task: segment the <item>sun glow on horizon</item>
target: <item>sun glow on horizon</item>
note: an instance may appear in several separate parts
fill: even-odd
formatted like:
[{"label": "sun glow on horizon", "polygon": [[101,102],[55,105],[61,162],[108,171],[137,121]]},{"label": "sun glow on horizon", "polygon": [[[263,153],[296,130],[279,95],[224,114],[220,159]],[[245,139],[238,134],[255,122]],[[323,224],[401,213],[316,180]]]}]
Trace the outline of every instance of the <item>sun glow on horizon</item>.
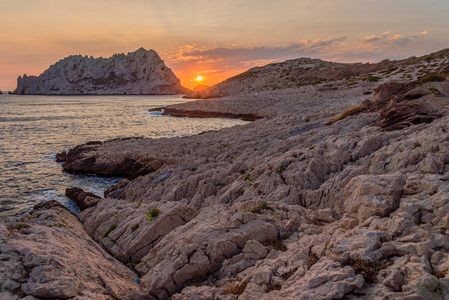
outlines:
[{"label": "sun glow on horizon", "polygon": [[[214,1],[206,0],[184,1],[131,1],[129,5],[122,5],[122,1],[94,1],[78,0],[75,4],[70,1],[47,0],[43,1],[29,0],[8,1],[4,0],[0,2],[0,36],[0,90],[12,91],[17,88],[17,76],[25,74],[38,76],[56,62],[71,55],[78,55],[109,58],[114,54],[133,52],[141,47],[155,50],[185,87],[192,89],[199,85],[211,86],[254,67],[301,57],[308,57],[348,63],[363,62],[376,62],[385,59],[402,59],[412,56],[421,56],[449,47],[449,0],[415,1],[361,0],[326,1],[295,1],[291,0],[269,1]],[[379,15],[384,16],[381,23]],[[407,1],[407,9],[403,8]]]}]

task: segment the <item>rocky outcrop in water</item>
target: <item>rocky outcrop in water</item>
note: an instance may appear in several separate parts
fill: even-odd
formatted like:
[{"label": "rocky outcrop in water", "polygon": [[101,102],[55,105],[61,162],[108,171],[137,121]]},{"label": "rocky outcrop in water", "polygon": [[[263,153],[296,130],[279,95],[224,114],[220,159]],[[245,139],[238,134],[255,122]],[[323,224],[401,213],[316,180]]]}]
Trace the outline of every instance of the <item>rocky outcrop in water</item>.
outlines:
[{"label": "rocky outcrop in water", "polygon": [[141,48],[139,50],[126,54],[116,54],[109,58],[96,58],[78,55],[66,57],[55,64],[38,76],[23,76],[18,78],[15,94],[35,94],[58,95],[99,95],[106,94],[111,95],[116,94],[121,95],[126,94],[130,95],[151,94],[186,94],[189,90],[181,86],[180,81],[171,70],[164,63],[155,51]]},{"label": "rocky outcrop in water", "polygon": [[67,188],[65,193],[66,197],[74,201],[77,206],[82,211],[90,207],[97,205],[98,201],[102,198],[90,192],[86,192],[81,189],[75,187],[73,188]]}]

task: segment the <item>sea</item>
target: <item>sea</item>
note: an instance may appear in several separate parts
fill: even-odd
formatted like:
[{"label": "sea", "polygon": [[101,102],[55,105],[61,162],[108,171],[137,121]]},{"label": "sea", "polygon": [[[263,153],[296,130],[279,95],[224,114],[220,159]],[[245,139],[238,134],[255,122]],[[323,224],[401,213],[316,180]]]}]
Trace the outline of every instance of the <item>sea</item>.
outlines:
[{"label": "sea", "polygon": [[163,115],[159,112],[150,112],[148,109],[190,101],[180,95],[160,96],[52,96],[8,95],[2,94],[0,98],[0,218],[12,215],[19,215],[31,209],[36,203],[49,200],[55,200],[65,205],[74,213],[78,213],[78,209],[72,201],[65,197],[65,190],[69,187],[79,187],[102,197],[106,188],[119,182],[122,178],[106,178],[93,175],[75,175],[63,171],[61,164],[56,162],[55,157],[56,153],[90,141],[103,141],[120,138],[135,137],[158,138],[194,135],[203,132],[248,123],[237,119],[213,118],[209,119],[199,118],[177,118]]}]

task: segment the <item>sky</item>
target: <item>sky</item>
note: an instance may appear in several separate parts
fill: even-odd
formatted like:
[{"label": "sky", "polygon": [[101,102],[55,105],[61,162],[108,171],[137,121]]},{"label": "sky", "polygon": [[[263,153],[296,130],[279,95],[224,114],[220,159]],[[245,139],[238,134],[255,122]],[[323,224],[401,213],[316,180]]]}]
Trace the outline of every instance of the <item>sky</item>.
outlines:
[{"label": "sky", "polygon": [[141,47],[155,50],[180,79],[184,86],[192,88],[198,85],[197,76],[203,76],[203,84],[212,85],[255,66],[301,57],[309,57],[341,62],[376,62],[386,58],[397,59],[426,54],[449,47],[449,0],[228,0],[89,0],[66,1],[62,0],[0,0],[0,91],[15,90],[18,75],[38,75],[61,58],[78,54],[99,57],[109,57],[115,53],[129,53]]}]

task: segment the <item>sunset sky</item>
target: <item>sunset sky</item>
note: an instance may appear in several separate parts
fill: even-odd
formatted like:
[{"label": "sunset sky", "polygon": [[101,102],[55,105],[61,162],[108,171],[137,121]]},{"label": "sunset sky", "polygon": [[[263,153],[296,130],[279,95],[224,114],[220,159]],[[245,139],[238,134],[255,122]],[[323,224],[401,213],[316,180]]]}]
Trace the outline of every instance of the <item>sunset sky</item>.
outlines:
[{"label": "sunset sky", "polygon": [[403,58],[414,55],[421,55],[449,47],[449,0],[443,0],[222,0],[140,0],[120,1],[116,0],[74,1],[50,0],[0,0],[0,91],[15,90],[18,75],[38,75],[57,61],[69,55],[77,54],[108,57],[115,53],[125,53],[134,51],[141,47],[157,51],[186,87],[192,88],[198,84],[195,78],[202,75],[204,84],[212,85],[257,65],[299,57],[310,57],[343,62],[374,62],[386,58]]}]

